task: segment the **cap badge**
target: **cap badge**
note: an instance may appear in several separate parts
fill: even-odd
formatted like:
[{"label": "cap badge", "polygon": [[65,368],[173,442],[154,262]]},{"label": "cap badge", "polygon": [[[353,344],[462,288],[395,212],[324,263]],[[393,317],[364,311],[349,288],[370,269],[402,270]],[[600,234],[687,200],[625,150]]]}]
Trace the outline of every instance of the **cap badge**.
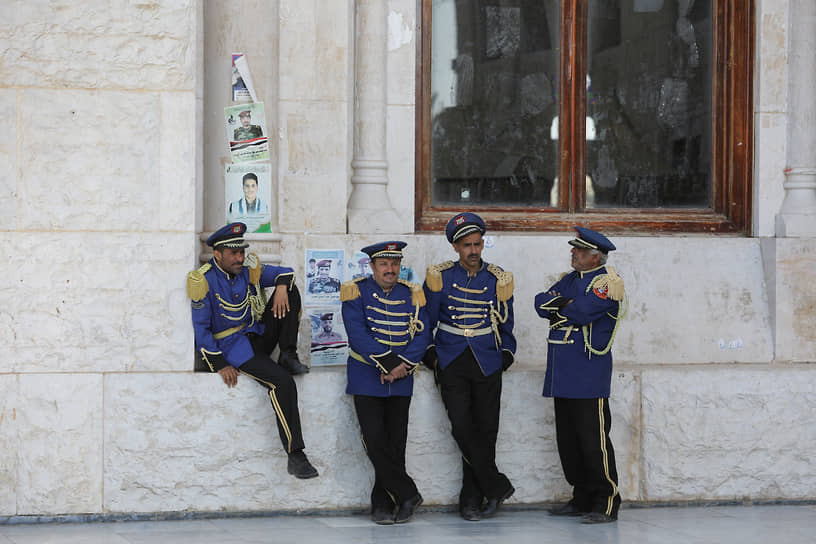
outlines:
[{"label": "cap badge", "polygon": [[463,215],[459,215],[461,216],[456,217],[454,221],[455,225],[460,225],[465,222],[465,218]]}]

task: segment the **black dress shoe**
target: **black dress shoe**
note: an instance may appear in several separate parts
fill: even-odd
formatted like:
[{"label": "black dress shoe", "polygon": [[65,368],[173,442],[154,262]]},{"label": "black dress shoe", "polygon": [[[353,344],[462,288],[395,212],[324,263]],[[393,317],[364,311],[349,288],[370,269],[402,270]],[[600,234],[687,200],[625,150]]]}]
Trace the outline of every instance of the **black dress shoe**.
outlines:
[{"label": "black dress shoe", "polygon": [[371,517],[372,521],[380,525],[391,525],[395,523],[395,520],[393,512],[393,508],[389,510],[381,508],[374,508]]},{"label": "black dress shoe", "polygon": [[565,504],[558,506],[552,508],[548,511],[550,515],[555,516],[581,516],[588,513],[577,508],[571,501]]},{"label": "black dress shoe", "polygon": [[483,518],[488,518],[493,516],[497,512],[499,508],[505,500],[512,496],[515,490],[511,485],[510,487],[501,497],[493,498],[489,498],[486,504],[481,510],[481,514]]},{"label": "black dress shoe", "polygon": [[610,516],[603,513],[597,512],[590,512],[583,515],[581,521],[582,524],[595,524],[615,522],[617,519],[617,517]]},{"label": "black dress shoe", "polygon": [[313,478],[318,476],[318,472],[314,466],[309,461],[302,449],[289,454],[287,467],[288,473],[293,475],[297,478],[302,479],[306,479]]},{"label": "black dress shoe", "polygon": [[480,507],[476,505],[465,505],[460,508],[460,514],[462,518],[468,521],[480,521],[482,518]]},{"label": "black dress shoe", "polygon": [[310,371],[309,367],[301,363],[296,352],[290,351],[285,352],[281,351],[278,361],[278,365],[284,368],[293,376],[307,373]]},{"label": "black dress shoe", "polygon": [[416,495],[401,503],[394,519],[395,523],[399,524],[401,523],[405,523],[411,520],[418,506],[422,504],[423,500],[422,496],[418,492]]}]

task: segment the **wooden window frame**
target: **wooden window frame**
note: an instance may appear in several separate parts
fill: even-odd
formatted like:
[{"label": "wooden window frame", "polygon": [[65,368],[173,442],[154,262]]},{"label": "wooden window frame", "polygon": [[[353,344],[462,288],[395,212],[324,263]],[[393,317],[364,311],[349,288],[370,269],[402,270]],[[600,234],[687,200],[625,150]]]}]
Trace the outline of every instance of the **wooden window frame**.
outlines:
[{"label": "wooden window frame", "polygon": [[[562,6],[560,18],[560,42],[563,53],[560,62],[560,95],[571,99],[571,115],[559,115],[559,133],[566,136],[559,143],[559,154],[574,160],[562,160],[559,169],[559,179],[571,181],[560,184],[558,208],[530,207],[487,207],[471,204],[466,209],[481,214],[493,231],[564,231],[577,224],[610,232],[723,233],[751,235],[753,186],[753,81],[755,18],[755,0],[713,0],[713,35],[712,124],[711,208],[691,209],[639,209],[625,208],[579,209],[570,202],[584,202],[585,183],[574,180],[585,180],[584,110],[586,55],[577,55],[570,43],[579,43],[582,51],[586,51],[588,0],[571,0]],[[462,211],[462,207],[431,205],[431,120],[430,116],[431,26],[432,0],[420,0],[421,19],[417,56],[415,203],[415,227],[417,232],[442,230],[452,214]],[[570,118],[582,120],[572,130]],[[581,193],[571,198],[570,189]]]}]

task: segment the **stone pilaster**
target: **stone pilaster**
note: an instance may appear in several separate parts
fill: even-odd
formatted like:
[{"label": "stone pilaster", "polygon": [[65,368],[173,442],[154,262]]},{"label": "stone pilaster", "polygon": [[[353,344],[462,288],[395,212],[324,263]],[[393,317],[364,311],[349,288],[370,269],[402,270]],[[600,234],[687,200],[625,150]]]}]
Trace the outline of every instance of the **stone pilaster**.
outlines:
[{"label": "stone pilaster", "polygon": [[780,212],[776,219],[776,236],[781,237],[816,237],[816,132],[813,128],[816,117],[816,102],[813,97],[816,84],[816,5],[812,0],[792,0],[790,6],[790,52],[788,120],[788,159],[784,183],[785,195]]},{"label": "stone pilaster", "polygon": [[399,229],[399,220],[387,195],[388,169],[386,151],[387,3],[380,0],[356,0],[356,35],[354,131],[354,153],[352,163],[352,191],[348,204],[348,229],[350,233],[394,232]]}]

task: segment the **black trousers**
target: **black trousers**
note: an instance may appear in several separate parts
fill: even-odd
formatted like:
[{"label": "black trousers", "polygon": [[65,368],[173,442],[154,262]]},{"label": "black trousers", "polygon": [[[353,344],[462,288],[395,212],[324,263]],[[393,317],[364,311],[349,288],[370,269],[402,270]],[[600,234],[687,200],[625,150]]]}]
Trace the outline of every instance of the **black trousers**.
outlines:
[{"label": "black trousers", "polygon": [[252,343],[256,353],[271,354],[275,347],[279,344],[281,352],[296,352],[300,318],[302,307],[301,297],[297,288],[294,284],[288,293],[290,310],[282,319],[274,318],[272,310],[272,296],[268,301],[261,318],[265,328],[263,336],[253,335]]},{"label": "black trousers", "polygon": [[496,446],[499,424],[502,374],[501,370],[485,377],[469,347],[438,375],[442,396],[452,427],[452,434],[462,453],[463,477],[459,500],[460,508],[466,505],[480,506],[485,498],[499,498],[508,492],[512,486],[508,478],[498,470],[495,462]]},{"label": "black trousers", "polygon": [[611,416],[608,399],[578,399],[554,398],[557,443],[562,466],[567,481],[573,488],[573,497],[571,503],[581,511],[603,513],[616,518],[621,500],[618,490],[618,478],[613,447],[609,435],[611,427]]},{"label": "black trousers", "polygon": [[410,403],[411,397],[404,396],[382,397],[355,395],[353,398],[364,446],[375,471],[375,480],[371,495],[372,510],[393,511],[394,507],[416,495],[418,491],[413,479],[407,474],[405,466],[405,456]]},{"label": "black trousers", "polygon": [[290,311],[281,319],[273,318],[271,308],[272,299],[268,302],[262,318],[265,325],[264,335],[248,334],[255,355],[241,366],[238,371],[252,378],[266,388],[276,416],[279,433],[285,452],[290,453],[304,448],[301,425],[298,408],[296,383],[288,371],[274,362],[268,357],[279,343],[282,350],[296,348],[301,303],[298,290],[295,286],[289,293]]}]

